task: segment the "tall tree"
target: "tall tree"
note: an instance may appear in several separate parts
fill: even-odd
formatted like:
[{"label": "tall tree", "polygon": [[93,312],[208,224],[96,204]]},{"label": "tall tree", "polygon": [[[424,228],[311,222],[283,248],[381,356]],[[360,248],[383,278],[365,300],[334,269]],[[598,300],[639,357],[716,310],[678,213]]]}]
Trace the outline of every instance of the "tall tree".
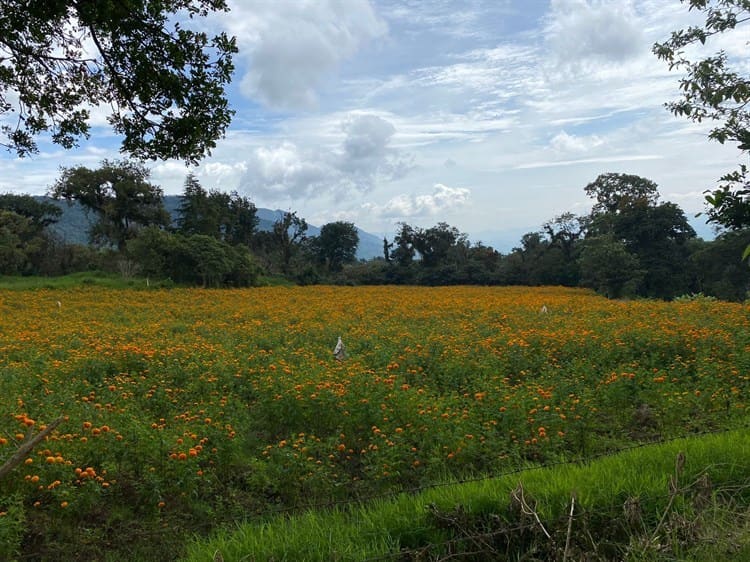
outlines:
[{"label": "tall tree", "polygon": [[[600,258],[609,256],[624,263],[623,250],[637,260],[639,274],[627,280],[628,291],[633,289],[633,283],[638,282],[634,289],[642,296],[668,298],[690,291],[690,276],[687,271],[689,251],[687,242],[696,236],[683,211],[673,203],[659,203],[658,184],[645,178],[627,174],[603,174],[585,188],[586,192],[597,200],[592,210],[588,230],[586,263],[581,263],[581,275],[590,282],[593,273],[584,270],[593,263],[603,263]],[[616,294],[620,291],[614,282],[606,292]]]},{"label": "tall tree", "polygon": [[207,190],[203,188],[198,180],[191,171],[186,178],[178,209],[177,226],[182,233],[188,235],[197,234],[219,236],[219,212],[212,204]]},{"label": "tall tree", "polygon": [[[704,45],[715,36],[736,29],[750,21],[750,2],[746,0],[682,0],[690,10],[700,12],[704,18],[704,24],[674,31],[668,40],[654,45],[653,50],[657,57],[667,62],[670,69],[682,70],[685,74],[680,80],[681,99],[665,104],[673,114],[686,117],[697,122],[710,120],[716,123],[708,137],[723,144],[728,141],[735,143],[745,159],[750,151],[750,81],[746,66],[734,65],[723,49],[706,58],[691,58],[689,53],[695,53],[689,47],[698,44]],[[718,189],[711,191],[706,197],[709,221],[733,230],[750,226],[750,180],[747,164],[741,164],[738,169],[723,176]]]},{"label": "tall tree", "polygon": [[50,133],[52,141],[66,148],[74,147],[81,137],[89,137],[90,106],[112,107],[109,121],[117,133],[123,135],[122,150],[138,158],[176,158],[195,163],[211,150],[224,134],[234,112],[229,108],[224,89],[233,71],[232,55],[237,52],[235,40],[222,33],[210,38],[204,31],[189,29],[192,23],[214,11],[227,11],[227,0],[124,0],[115,2],[82,0],[4,0],[0,14],[0,115],[13,114],[0,128],[0,144],[21,156],[39,151],[35,138],[42,133]]},{"label": "tall tree", "polygon": [[238,244],[249,245],[258,223],[256,206],[247,198],[240,196],[236,191],[229,194],[215,190],[206,191],[191,172],[186,179],[178,210],[179,215],[177,220],[178,228],[182,233],[189,235],[197,234],[211,236],[233,245]]},{"label": "tall tree", "polygon": [[606,173],[600,175],[584,188],[585,193],[596,200],[592,210],[592,215],[597,215],[605,213],[620,213],[636,206],[646,206],[654,204],[658,201],[659,196],[656,183],[640,176],[630,174],[614,173]]},{"label": "tall tree", "polygon": [[464,246],[467,242],[467,237],[456,228],[449,225],[447,223],[441,222],[435,226],[427,229],[416,229],[413,236],[413,245],[416,250],[421,256],[423,265],[429,267],[438,265],[446,260],[448,254],[453,247],[460,244]]},{"label": "tall tree", "polygon": [[297,217],[296,212],[286,211],[281,218],[274,223],[272,232],[275,243],[279,251],[281,259],[281,265],[283,273],[289,273],[291,259],[299,246],[306,238],[306,234],[308,227],[307,223],[304,218]]},{"label": "tall tree", "polygon": [[246,197],[240,196],[236,191],[229,194],[223,228],[224,240],[232,245],[238,245],[249,246],[254,235],[255,235],[258,223],[257,210],[255,204]]},{"label": "tall tree", "polygon": [[351,263],[356,260],[356,252],[359,242],[359,235],[354,224],[350,222],[336,221],[322,226],[314,244],[319,260],[327,265],[329,271],[340,271],[344,264]]},{"label": "tall tree", "polygon": [[395,249],[392,250],[390,257],[394,262],[400,266],[405,267],[411,265],[416,253],[414,247],[414,243],[415,229],[406,223],[402,222],[398,224],[399,229],[394,239]]},{"label": "tall tree", "polygon": [[140,228],[151,225],[164,226],[169,225],[169,216],[163,205],[163,194],[160,188],[148,182],[150,171],[140,163],[129,161],[114,162],[105,160],[99,169],[93,170],[83,167],[63,168],[61,176],[49,191],[53,197],[78,202],[87,210],[96,213],[98,219],[89,233],[91,240],[96,243],[112,244],[123,250],[128,239],[133,238]]}]

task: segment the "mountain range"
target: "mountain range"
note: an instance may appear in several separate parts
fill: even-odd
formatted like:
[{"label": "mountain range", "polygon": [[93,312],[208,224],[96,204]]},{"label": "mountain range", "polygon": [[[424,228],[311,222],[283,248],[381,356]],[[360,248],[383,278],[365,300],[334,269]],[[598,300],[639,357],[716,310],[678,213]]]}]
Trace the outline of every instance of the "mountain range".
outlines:
[{"label": "mountain range", "polygon": [[[76,202],[69,203],[40,195],[37,200],[51,203],[62,209],[62,214],[58,222],[50,226],[51,230],[67,243],[78,244],[88,244],[88,231],[94,221],[94,215],[86,212],[83,206]],[[383,243],[381,238],[357,228],[359,236],[359,243],[357,251],[357,258],[368,260],[383,255]],[[258,208],[256,215],[258,219],[258,229],[264,231],[272,230],[274,223],[283,217],[285,211],[262,208]],[[175,195],[164,196],[164,205],[175,223],[178,216],[178,210],[180,203],[180,197]],[[320,227],[308,224],[307,236],[317,236],[320,232]]]}]

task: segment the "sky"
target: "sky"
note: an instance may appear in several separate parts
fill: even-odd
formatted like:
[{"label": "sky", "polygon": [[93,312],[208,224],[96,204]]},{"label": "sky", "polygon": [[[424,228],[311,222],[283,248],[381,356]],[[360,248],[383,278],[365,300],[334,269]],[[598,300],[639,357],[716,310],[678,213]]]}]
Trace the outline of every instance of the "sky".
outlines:
[{"label": "sky", "polygon": [[[703,192],[716,186],[717,178],[738,166],[740,154],[736,148],[707,140],[708,126],[670,115],[663,103],[678,99],[680,72],[673,72],[650,52],[654,42],[666,40],[673,31],[701,21],[678,0],[229,0],[230,13],[214,14],[199,24],[211,30],[224,30],[237,37],[236,73],[227,93],[236,114],[225,138],[197,168],[177,161],[150,162],[151,180],[169,194],[179,195],[191,169],[205,188],[240,192],[261,207],[295,211],[314,225],[344,219],[375,235],[393,237],[398,221],[425,228],[444,221],[477,240],[507,251],[526,232],[538,230],[544,222],[566,212],[586,214],[592,205],[583,188],[600,174],[614,172],[640,175],[657,182],[662,200],[676,202],[690,217],[703,210]],[[57,179],[61,165],[96,168],[104,158],[117,159],[120,140],[107,126],[104,113],[94,111],[92,137],[71,151],[40,141],[41,153],[22,159],[0,152],[0,192],[43,194]],[[746,29],[713,37],[705,54],[723,48],[745,74],[750,70],[749,36]]]}]

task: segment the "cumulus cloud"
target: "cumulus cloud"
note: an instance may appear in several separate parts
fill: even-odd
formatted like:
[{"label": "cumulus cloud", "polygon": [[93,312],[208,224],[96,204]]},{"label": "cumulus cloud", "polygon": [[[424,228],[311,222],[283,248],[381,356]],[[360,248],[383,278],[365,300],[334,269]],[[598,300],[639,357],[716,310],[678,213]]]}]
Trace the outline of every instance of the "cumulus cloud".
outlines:
[{"label": "cumulus cloud", "polygon": [[346,135],[336,167],[352,188],[364,191],[371,189],[377,179],[389,181],[403,177],[413,165],[411,157],[390,145],[396,130],[392,123],[376,115],[365,114],[356,116],[341,125]]},{"label": "cumulus cloud", "polygon": [[197,174],[201,181],[206,183],[208,187],[227,188],[232,188],[237,185],[239,180],[247,170],[247,165],[245,160],[233,163],[217,162],[211,162],[201,165]]},{"label": "cumulus cloud", "polygon": [[596,135],[584,136],[578,136],[569,134],[563,130],[550,140],[550,145],[555,151],[565,153],[575,152],[579,153],[588,151],[604,144],[604,140],[600,137]]},{"label": "cumulus cloud", "polygon": [[344,136],[339,146],[332,148],[317,146],[303,146],[287,141],[272,147],[261,147],[254,150],[246,163],[246,169],[241,182],[242,189],[253,195],[258,195],[268,200],[336,194],[353,191],[364,192],[371,190],[378,181],[390,181],[404,176],[412,167],[412,160],[409,155],[391,145],[396,130],[392,123],[378,116],[370,114],[359,114],[348,117],[340,126]]},{"label": "cumulus cloud", "polygon": [[454,188],[439,183],[434,185],[433,194],[421,195],[401,194],[391,199],[382,205],[367,203],[363,205],[363,209],[381,218],[397,219],[434,216],[459,207],[465,206],[469,201],[471,193],[468,188]]},{"label": "cumulus cloud", "polygon": [[641,26],[630,2],[626,0],[552,0],[546,20],[545,35],[548,46],[557,62],[564,66],[577,67],[588,62],[609,62],[618,63],[634,57],[649,48],[649,42],[645,41]]},{"label": "cumulus cloud", "polygon": [[387,33],[387,25],[376,14],[368,0],[322,0],[299,2],[280,2],[276,0],[259,0],[248,4],[235,2],[226,23],[230,32],[239,38],[240,56],[247,57],[247,71],[239,83],[243,94],[272,107],[284,109],[308,109],[316,106],[317,100],[316,91],[341,62],[353,56],[363,44]]},{"label": "cumulus cloud", "polygon": [[186,177],[191,169],[182,162],[178,161],[165,161],[151,167],[151,180],[158,185],[162,186],[166,185],[177,186],[182,186]]},{"label": "cumulus cloud", "polygon": [[242,188],[252,194],[257,194],[267,199],[283,198],[289,196],[310,196],[316,189],[325,188],[326,181],[331,175],[330,166],[319,158],[315,151],[304,151],[293,143],[286,141],[275,147],[261,147],[254,150],[247,163],[247,170],[242,179],[241,184]]}]

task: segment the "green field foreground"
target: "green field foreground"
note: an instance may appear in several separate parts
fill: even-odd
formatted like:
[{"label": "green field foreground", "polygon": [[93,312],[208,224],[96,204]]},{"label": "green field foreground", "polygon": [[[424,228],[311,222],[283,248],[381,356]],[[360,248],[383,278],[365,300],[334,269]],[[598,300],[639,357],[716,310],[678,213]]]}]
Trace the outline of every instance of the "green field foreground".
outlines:
[{"label": "green field foreground", "polygon": [[[564,555],[575,561],[587,552],[599,559],[659,559],[654,553],[664,552],[664,559],[679,559],[702,541],[711,543],[698,549],[696,559],[737,560],[750,558],[750,547],[738,540],[710,541],[704,534],[717,531],[717,513],[746,512],[750,494],[750,433],[745,429],[646,446],[604,457],[583,465],[569,464],[527,470],[492,478],[431,488],[414,495],[406,493],[390,499],[381,499],[349,509],[340,507],[289,517],[279,516],[260,524],[246,524],[233,531],[222,531],[209,541],[192,543],[186,561],[295,560],[425,560],[562,559]],[[574,496],[573,517],[569,514]]]},{"label": "green field foreground", "polygon": [[[477,549],[476,533],[491,535],[491,555],[510,549],[500,538],[505,526],[523,526],[525,543],[511,546],[541,559],[564,555],[568,504],[574,489],[580,494],[571,529],[607,537],[586,506],[614,506],[603,522],[620,517],[628,495],[589,503],[577,480],[562,486],[557,512],[539,503],[546,493],[526,484],[527,514],[519,519],[503,511],[519,481],[514,477],[499,489],[496,480],[438,502],[447,482],[467,482],[542,465],[587,461],[627,448],[747,427],[750,383],[750,307],[695,297],[673,302],[608,300],[586,291],[556,287],[270,287],[236,290],[169,289],[144,286],[115,289],[81,281],[81,286],[0,289],[0,395],[5,396],[0,417],[0,463],[13,465],[0,480],[0,560],[87,560],[104,562],[174,560],[187,556],[188,543],[273,518],[333,506],[347,512],[377,497],[379,502],[434,487],[436,509],[397,503],[391,515],[369,515],[282,534],[285,550],[297,543],[326,560],[332,554],[313,545],[323,535],[349,560],[384,555],[470,535],[470,542],[434,548],[412,558],[442,559],[458,548]],[[481,499],[504,518],[473,516],[476,500],[460,499],[464,494]],[[348,358],[337,360],[332,351],[339,335],[346,344]],[[624,546],[637,534],[620,532],[606,541]],[[16,454],[34,434],[43,438],[32,451]],[[569,552],[584,552],[593,545],[570,539]],[[532,513],[542,518],[555,542],[545,537]],[[688,456],[696,471],[713,463]],[[366,537],[379,546],[359,546],[362,526]],[[665,482],[671,471],[648,469]],[[645,507],[642,516],[653,518],[655,508]],[[623,546],[616,547],[610,556],[621,559]],[[308,550],[287,557],[305,560]],[[244,548],[226,558],[243,559]]]}]

